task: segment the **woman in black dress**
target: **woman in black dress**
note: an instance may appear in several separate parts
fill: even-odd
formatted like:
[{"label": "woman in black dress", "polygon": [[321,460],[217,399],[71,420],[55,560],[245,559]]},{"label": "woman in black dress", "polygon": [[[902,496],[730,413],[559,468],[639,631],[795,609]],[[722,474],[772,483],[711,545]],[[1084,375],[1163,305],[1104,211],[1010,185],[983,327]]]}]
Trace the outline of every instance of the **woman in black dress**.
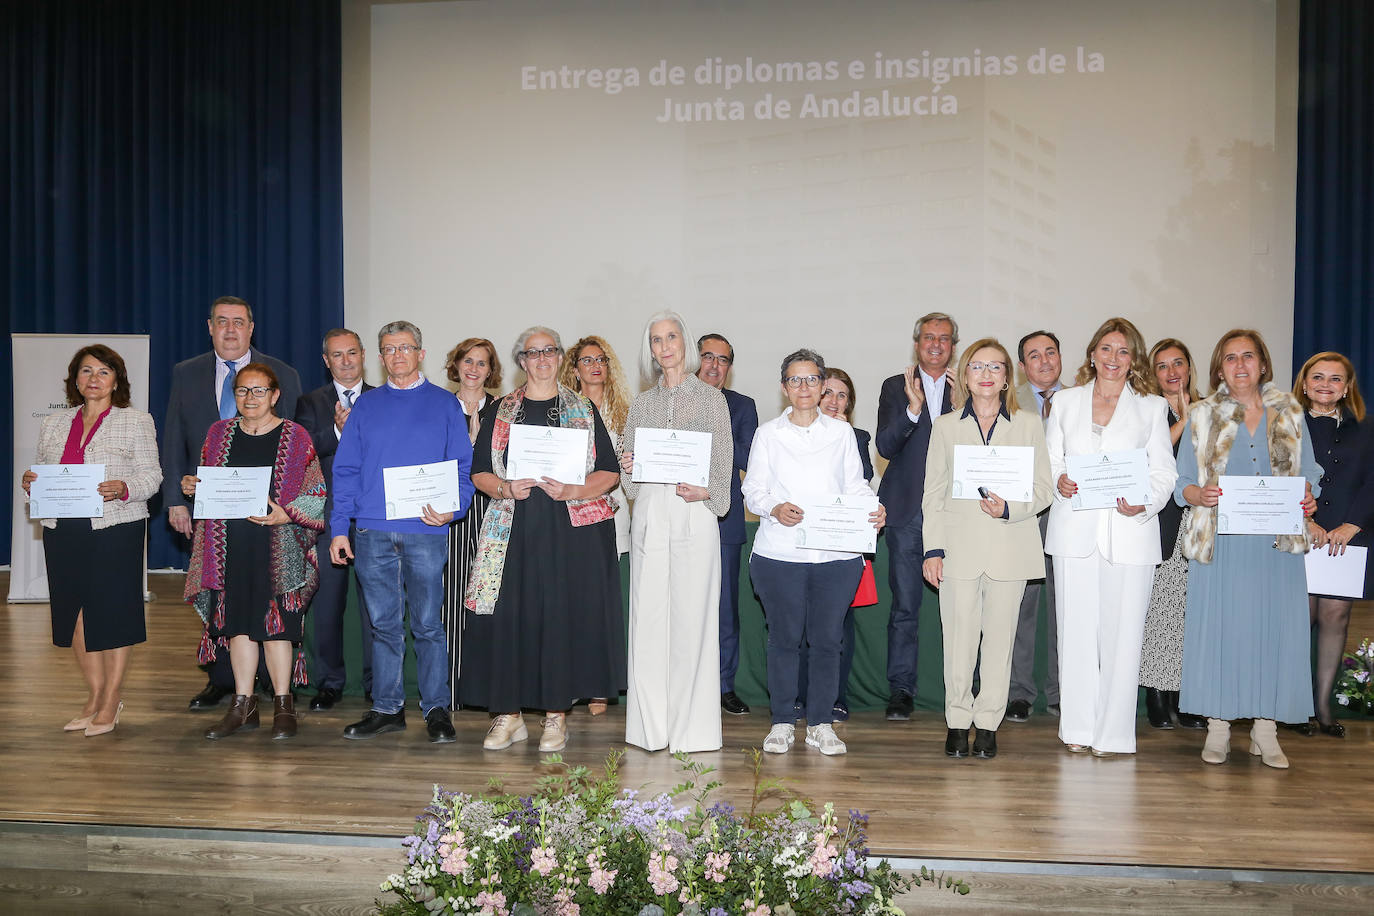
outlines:
[{"label": "woman in black dress", "polygon": [[[494,717],[483,747],[497,751],[529,737],[521,711],[530,708],[545,712],[540,751],[559,751],[567,744],[566,711],[578,697],[614,696],[625,687],[626,663],[614,523],[615,502],[608,495],[618,482],[619,466],[606,428],[591,401],[556,382],[564,350],[555,331],[535,326],[520,334],[513,357],[528,379],[483,417],[473,455],[472,480],[476,490],[490,497],[465,601],[470,614],[464,633],[459,702],[487,708]],[[509,444],[515,428],[533,426],[586,431],[585,483],[575,484],[522,474]]]},{"label": "woman in black dress", "polygon": [[[292,647],[301,644],[304,613],[319,583],[315,541],[324,524],[325,484],[308,430],[273,413],[281,392],[273,369],[261,363],[248,363],[235,377],[236,418],[215,422],[208,431],[200,462],[203,467],[272,467],[266,515],[244,518],[196,520],[193,536],[193,550],[184,593],[206,623],[199,654],[202,664],[213,660],[218,651],[229,650],[236,692],[225,718],[205,732],[205,738],[218,739],[259,725],[259,714],[253,688],[261,644],[274,692],[273,738],[292,738],[297,731],[292,682],[305,683],[304,659],[301,655],[292,678]],[[200,478],[190,474],[181,479],[182,493],[193,497]]]},{"label": "woman in black dress", "polygon": [[[1374,522],[1374,431],[1365,419],[1365,407],[1350,359],[1336,352],[1321,352],[1308,359],[1297,376],[1293,394],[1302,405],[1316,460],[1322,469],[1313,540],[1314,548],[1342,555],[1348,545],[1368,547],[1371,543],[1370,529]],[[1295,727],[1308,736],[1319,730],[1324,734],[1343,739],[1346,730],[1332,715],[1331,697],[1346,642],[1352,599],[1348,597],[1310,594],[1309,611],[1317,657],[1313,680],[1316,722]],[[1374,571],[1367,562],[1364,597],[1371,596],[1370,584]]]}]

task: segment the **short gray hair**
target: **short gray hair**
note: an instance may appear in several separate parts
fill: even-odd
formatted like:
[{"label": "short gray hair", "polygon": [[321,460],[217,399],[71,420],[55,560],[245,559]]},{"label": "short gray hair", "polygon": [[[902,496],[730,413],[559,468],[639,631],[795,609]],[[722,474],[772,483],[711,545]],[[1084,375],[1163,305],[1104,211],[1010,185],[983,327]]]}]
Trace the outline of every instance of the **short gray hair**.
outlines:
[{"label": "short gray hair", "polygon": [[519,334],[511,352],[513,361],[520,369],[524,369],[523,353],[529,338],[537,334],[545,334],[552,338],[560,353],[565,352],[560,337],[557,331],[545,326],[534,325],[527,328]]},{"label": "short gray hair", "polygon": [[380,351],[381,341],[384,336],[406,333],[411,335],[417,348],[423,349],[421,330],[413,323],[403,320],[388,322],[378,331],[378,346]]},{"label": "short gray hair", "polygon": [[939,312],[933,312],[925,315],[917,320],[913,329],[913,341],[919,340],[923,324],[942,321],[950,323],[952,330],[951,348],[957,347],[959,339],[959,331],[957,322],[947,313]]},{"label": "short gray hair", "polygon": [[809,361],[816,365],[822,379],[824,381],[826,369],[823,357],[815,351],[808,348],[801,348],[785,356],[781,364],[780,381],[785,382],[789,366],[796,362]]},{"label": "short gray hair", "polygon": [[641,346],[639,358],[639,367],[642,380],[651,387],[663,372],[653,356],[650,342],[651,330],[654,324],[666,320],[674,322],[677,326],[683,342],[684,371],[695,376],[700,366],[700,356],[699,349],[693,345],[695,339],[688,329],[682,316],[675,311],[666,309],[655,313],[647,319],[641,339]]},{"label": "short gray hair", "polygon": [[340,327],[332,329],[325,333],[322,339],[322,352],[327,355],[329,351],[328,342],[331,338],[342,336],[353,336],[357,342],[360,350],[364,349],[360,337],[355,331],[345,328]]}]

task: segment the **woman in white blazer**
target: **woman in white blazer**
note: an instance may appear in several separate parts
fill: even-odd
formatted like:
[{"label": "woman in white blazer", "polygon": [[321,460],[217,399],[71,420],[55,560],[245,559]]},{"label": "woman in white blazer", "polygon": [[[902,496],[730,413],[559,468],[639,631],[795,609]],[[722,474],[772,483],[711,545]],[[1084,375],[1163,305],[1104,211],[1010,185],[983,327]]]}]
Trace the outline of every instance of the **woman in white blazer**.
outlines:
[{"label": "woman in white blazer", "polygon": [[[82,347],[71,360],[65,383],[68,409],[48,414],[41,426],[35,464],[103,464],[104,480],[97,486],[104,503],[101,517],[42,520],[54,646],[72,647],[89,691],[81,712],[64,726],[65,731],[82,731],[89,737],[113,731],[122,707],[120,693],[132,646],[146,640],[143,593],[144,552],[148,499],[157,492],[162,477],[153,420],[148,413],[130,408],[130,387],[123,359],[110,348],[99,344]],[[26,494],[39,475],[30,469],[21,478]]]},{"label": "woman in white blazer", "polygon": [[[1161,561],[1157,514],[1170,497],[1177,476],[1164,398],[1149,394],[1147,350],[1139,331],[1125,318],[1111,318],[1094,333],[1077,376],[1077,387],[1060,391],[1053,400],[1046,431],[1051,472],[1056,482],[1055,499],[1050,511],[1045,549],[1053,558],[1056,581],[1061,699],[1060,737],[1070,751],[1104,757],[1135,751],[1135,723],[1140,655],[1154,569]],[[1068,470],[1069,457],[1119,452],[1144,449],[1148,470],[1148,491],[1133,499],[1118,499],[1112,508],[1074,508],[1079,489]]]}]

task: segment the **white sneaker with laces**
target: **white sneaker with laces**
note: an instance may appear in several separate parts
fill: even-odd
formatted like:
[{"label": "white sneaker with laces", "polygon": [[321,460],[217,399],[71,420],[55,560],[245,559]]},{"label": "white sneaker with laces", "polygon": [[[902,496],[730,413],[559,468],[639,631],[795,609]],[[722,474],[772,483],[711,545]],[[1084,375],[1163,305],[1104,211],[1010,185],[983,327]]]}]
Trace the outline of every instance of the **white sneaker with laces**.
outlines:
[{"label": "white sneaker with laces", "polygon": [[828,756],[843,755],[848,751],[845,744],[834,732],[831,723],[823,723],[818,725],[807,727],[806,744],[816,748],[824,755]]},{"label": "white sneaker with laces", "polygon": [[788,752],[794,743],[794,733],[795,729],[793,725],[784,723],[773,724],[763,744],[763,750],[768,753],[779,754]]},{"label": "white sneaker with laces", "polygon": [[483,743],[484,749],[493,750],[499,750],[507,748],[516,741],[523,741],[527,739],[528,732],[521,714],[502,714],[495,717]]}]

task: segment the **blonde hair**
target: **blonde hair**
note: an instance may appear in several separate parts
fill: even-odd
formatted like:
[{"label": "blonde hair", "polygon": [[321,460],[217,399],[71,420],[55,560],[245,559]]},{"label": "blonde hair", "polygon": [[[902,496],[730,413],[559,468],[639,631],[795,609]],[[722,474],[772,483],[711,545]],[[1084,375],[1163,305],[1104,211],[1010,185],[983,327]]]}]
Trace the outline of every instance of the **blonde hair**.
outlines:
[{"label": "blonde hair", "polygon": [[1147,353],[1143,338],[1132,322],[1122,317],[1115,317],[1107,320],[1097,330],[1086,348],[1084,362],[1077,371],[1075,384],[1081,386],[1095,379],[1097,374],[1094,362],[1094,351],[1104,337],[1111,333],[1121,333],[1125,339],[1131,354],[1131,366],[1128,372],[1127,382],[1136,393],[1150,393],[1152,389],[1150,379],[1153,373],[1152,367],[1148,365]]},{"label": "blonde hair", "polygon": [[1010,353],[996,338],[986,337],[974,342],[965,349],[959,360],[951,396],[952,409],[962,408],[969,398],[966,378],[969,364],[977,351],[989,348],[999,351],[1004,365],[1005,384],[999,395],[1008,415],[1014,415],[1019,409],[1018,399],[1014,395],[1011,386],[1014,378]]},{"label": "blonde hair", "polygon": [[629,386],[621,364],[614,350],[604,338],[596,335],[587,335],[578,340],[569,350],[558,380],[560,384],[574,391],[581,392],[581,380],[577,373],[577,361],[586,347],[595,346],[601,349],[607,360],[603,403],[605,408],[601,412],[603,422],[618,437],[623,433],[631,396]]},{"label": "blonde hair", "polygon": [[1304,388],[1307,375],[1316,363],[1326,361],[1333,361],[1341,364],[1346,374],[1347,386],[1342,407],[1357,421],[1363,421],[1366,414],[1365,404],[1359,390],[1353,365],[1347,357],[1334,351],[1324,351],[1314,355],[1305,362],[1295,377],[1293,394],[1305,411],[1312,409],[1313,403]]}]

